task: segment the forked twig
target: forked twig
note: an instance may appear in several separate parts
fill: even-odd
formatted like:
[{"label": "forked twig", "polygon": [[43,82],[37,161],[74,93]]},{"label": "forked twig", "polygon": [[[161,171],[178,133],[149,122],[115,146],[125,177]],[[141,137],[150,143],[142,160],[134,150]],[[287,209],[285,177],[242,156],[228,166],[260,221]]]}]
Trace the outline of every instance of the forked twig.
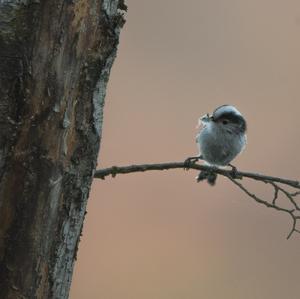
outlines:
[{"label": "forked twig", "polygon": [[[153,170],[185,169],[192,169],[212,172],[224,176],[241,189],[246,194],[257,202],[269,208],[272,208],[278,211],[288,213],[292,219],[292,228],[287,237],[289,239],[294,232],[300,233],[300,230],[296,229],[297,221],[300,217],[297,213],[300,214],[300,209],[295,199],[300,193],[300,183],[299,181],[254,173],[222,169],[194,163],[188,164],[185,162],[169,162],[167,163],[133,165],[120,167],[116,166],[108,168],[96,170],[94,176],[96,178],[104,179],[111,174],[113,178],[118,174],[124,174],[138,172],[143,172]],[[272,200],[266,200],[259,197],[255,194],[251,192],[238,180],[242,180],[244,178],[251,179],[256,181],[260,181],[264,183],[269,184],[274,188],[274,194]],[[283,195],[292,208],[288,208],[282,207],[278,202],[279,194]],[[283,186],[290,186],[298,191],[291,192],[287,191]]]}]

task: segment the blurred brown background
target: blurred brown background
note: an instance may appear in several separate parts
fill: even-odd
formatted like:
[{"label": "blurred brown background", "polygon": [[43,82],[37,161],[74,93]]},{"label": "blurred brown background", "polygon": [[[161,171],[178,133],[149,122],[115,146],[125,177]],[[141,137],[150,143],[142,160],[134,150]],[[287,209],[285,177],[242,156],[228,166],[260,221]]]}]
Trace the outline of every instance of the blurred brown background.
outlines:
[{"label": "blurred brown background", "polygon": [[[153,0],[126,0],[129,7],[126,24],[122,32],[118,56],[112,70],[106,101],[104,127],[99,167],[157,162],[180,161],[196,153],[195,128],[198,117],[225,103],[233,104],[246,116],[249,125],[247,150],[233,162],[239,169],[292,178],[300,178],[299,132],[300,84],[300,2],[295,0],[226,0]],[[241,299],[300,299],[300,235],[294,235],[288,242],[286,238],[291,226],[290,218],[256,203],[223,178],[219,179],[216,187],[195,183],[196,171],[170,170],[172,171],[119,175],[114,179],[94,180],[71,291],[70,299],[200,299]],[[272,196],[266,186],[251,185],[252,189],[266,196]]]}]

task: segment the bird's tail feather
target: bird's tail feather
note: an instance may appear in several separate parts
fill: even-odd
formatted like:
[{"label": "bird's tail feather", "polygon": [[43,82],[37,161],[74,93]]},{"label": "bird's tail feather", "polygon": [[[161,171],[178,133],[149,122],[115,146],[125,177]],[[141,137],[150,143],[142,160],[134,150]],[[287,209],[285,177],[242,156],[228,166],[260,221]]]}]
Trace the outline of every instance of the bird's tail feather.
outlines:
[{"label": "bird's tail feather", "polygon": [[207,180],[208,184],[212,186],[214,186],[216,184],[217,174],[211,172],[205,171],[201,171],[197,177],[196,178],[197,182],[198,182],[202,181]]}]

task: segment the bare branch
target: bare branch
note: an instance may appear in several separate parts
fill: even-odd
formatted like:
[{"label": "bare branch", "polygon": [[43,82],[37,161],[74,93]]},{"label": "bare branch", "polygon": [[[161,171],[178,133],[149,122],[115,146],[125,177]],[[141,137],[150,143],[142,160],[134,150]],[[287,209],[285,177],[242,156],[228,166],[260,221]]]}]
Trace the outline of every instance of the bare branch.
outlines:
[{"label": "bare branch", "polygon": [[278,186],[274,183],[273,185],[274,189],[274,196],[272,202],[273,205],[277,204],[276,203],[277,197],[278,199],[279,190]]},{"label": "bare branch", "polygon": [[[113,177],[118,174],[124,174],[136,172],[141,172],[153,170],[157,170],[182,169],[191,169],[209,171],[228,177],[233,175],[232,170],[228,170],[211,167],[205,165],[201,165],[193,163],[187,166],[187,164],[183,162],[166,162],[168,163],[149,164],[145,164],[126,166],[119,167],[115,166],[108,168],[97,170],[96,171],[93,177],[98,178],[105,179],[106,176],[112,175]],[[300,181],[293,180],[277,177],[270,176],[254,173],[237,171],[233,174],[235,178],[242,179],[243,177],[265,182],[266,181],[270,181],[288,185],[295,188],[300,190]]]},{"label": "bare branch", "polygon": [[[291,230],[288,235],[287,238],[288,239],[291,237],[294,232],[300,233],[296,228],[297,221],[300,217],[294,215],[295,210],[299,211],[299,209],[297,205],[293,200],[288,192],[274,183],[270,183],[273,185],[275,191],[274,192],[274,197],[271,204],[267,201],[260,198],[246,189],[243,185],[235,180],[235,179],[228,177],[232,182],[236,185],[249,196],[259,203],[264,205],[267,207],[272,208],[276,210],[285,212],[289,214],[292,219],[292,226]],[[295,205],[295,209],[286,209],[276,205],[276,200],[278,196],[279,191],[286,195],[289,200]]]},{"label": "bare branch", "polygon": [[227,177],[236,185],[249,196],[259,203],[264,205],[269,208],[273,208],[279,211],[283,211],[289,213],[293,213],[294,209],[288,209],[282,208],[276,205],[277,204],[270,203],[267,201],[260,198],[256,195],[252,193],[247,189],[242,184],[238,182],[234,179],[230,177]]},{"label": "bare branch", "polygon": [[[287,237],[289,239],[294,232],[300,233],[300,231],[296,227],[298,218],[300,219],[299,213],[300,209],[294,198],[298,195],[300,195],[300,191],[289,192],[283,186],[288,186],[298,190],[300,190],[300,183],[299,181],[282,178],[254,173],[223,169],[193,163],[181,162],[169,162],[167,163],[134,165],[118,167],[118,166],[97,170],[94,175],[95,178],[106,179],[104,178],[110,175],[114,177],[118,174],[124,174],[138,172],[143,172],[152,170],[187,169],[201,170],[221,175],[227,178],[249,196],[257,202],[269,208],[282,212],[288,213],[292,219],[292,227]],[[274,188],[274,192],[272,200],[266,200],[249,191],[243,184],[236,180],[241,180],[244,178],[250,179],[268,184],[269,184]],[[284,196],[286,202],[290,204],[292,208],[286,208],[277,203],[280,194]]]},{"label": "bare branch", "polygon": [[300,191],[296,191],[298,192],[290,193],[290,196],[294,197],[298,195],[300,195]]},{"label": "bare branch", "polygon": [[281,187],[276,184],[272,182],[266,182],[271,184],[279,191],[277,192],[281,191],[289,200],[292,204],[294,206],[295,210],[299,210],[299,208],[297,204],[294,200],[292,194],[287,191]]}]

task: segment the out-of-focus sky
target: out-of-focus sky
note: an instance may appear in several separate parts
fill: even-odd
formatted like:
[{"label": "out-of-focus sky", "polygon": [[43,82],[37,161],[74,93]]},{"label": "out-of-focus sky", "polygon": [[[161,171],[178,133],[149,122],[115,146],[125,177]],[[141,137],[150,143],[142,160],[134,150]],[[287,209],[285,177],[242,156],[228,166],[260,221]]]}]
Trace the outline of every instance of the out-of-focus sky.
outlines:
[{"label": "out-of-focus sky", "polygon": [[[106,99],[103,134],[98,167],[184,160],[188,156],[196,153],[195,134],[198,117],[225,103],[234,104],[248,120],[248,147],[234,162],[239,169],[292,178],[300,178],[299,132],[300,122],[300,2],[295,0],[226,0],[152,0],[128,0],[127,23],[122,31],[118,55],[112,70]],[[287,242],[286,237],[291,227],[290,217],[262,206],[250,199],[224,178],[220,178],[214,189],[203,183],[197,184],[194,179],[196,171],[171,170],[169,171],[118,175],[115,179],[95,180],[93,184],[71,290],[70,299],[197,299],[201,298],[210,299],[298,299],[300,292],[300,235],[295,235]],[[270,188],[256,184],[250,184],[251,189],[266,197],[271,196]]]}]

